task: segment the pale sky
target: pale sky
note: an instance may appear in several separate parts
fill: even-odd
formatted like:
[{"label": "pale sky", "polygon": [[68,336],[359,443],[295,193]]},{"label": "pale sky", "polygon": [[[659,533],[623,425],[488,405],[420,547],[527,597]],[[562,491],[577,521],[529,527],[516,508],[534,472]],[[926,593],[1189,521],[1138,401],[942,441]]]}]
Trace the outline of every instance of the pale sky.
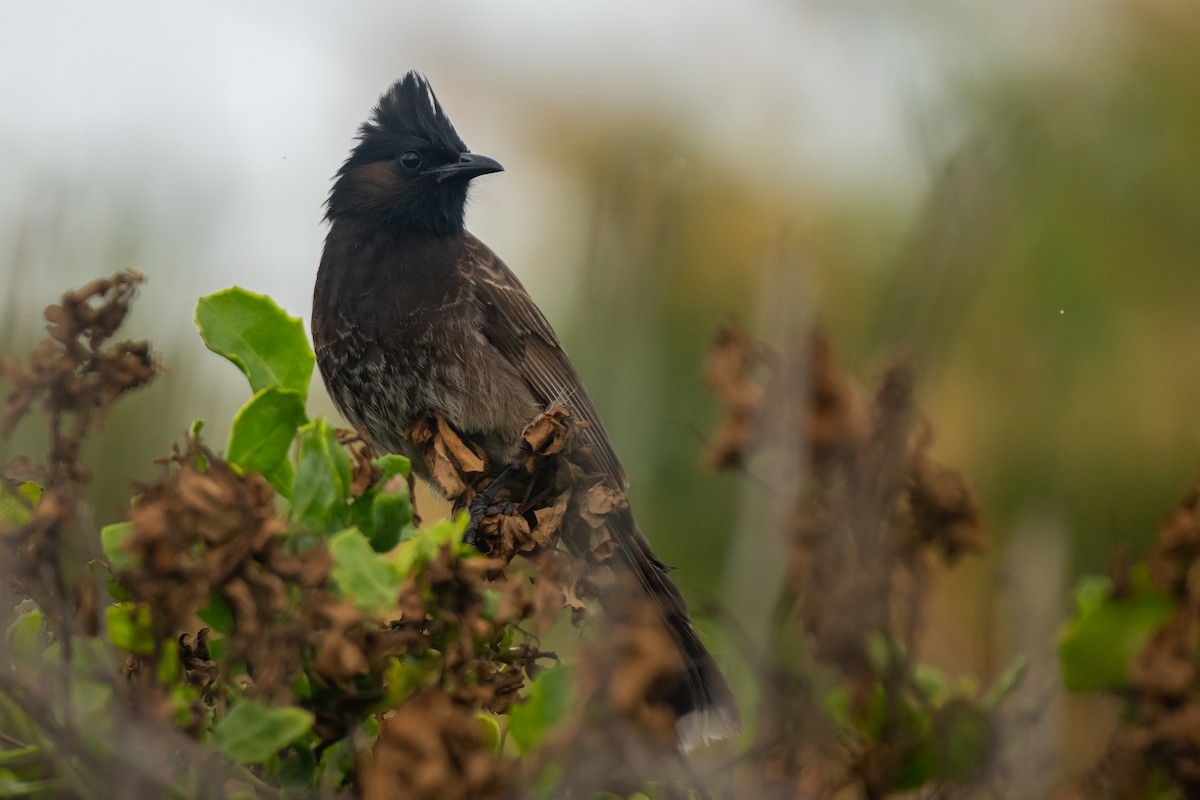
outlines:
[{"label": "pale sky", "polygon": [[[189,2],[49,0],[0,4],[0,236],[0,287],[33,316],[64,287],[97,273],[101,255],[147,271],[146,302],[187,335],[195,297],[237,283],[268,294],[305,319],[324,229],[320,219],[330,177],[346,155],[356,128],[384,88],[410,68],[425,71],[467,144],[504,162],[508,171],[478,183],[468,221],[529,284],[545,269],[530,221],[579,203],[579,188],[563,184],[532,145],[525,109],[534,104],[589,118],[650,109],[677,120],[705,153],[770,180],[906,199],[918,197],[929,165],[959,134],[945,105],[948,86],[984,65],[1035,59],[1059,46],[1053,21],[1082,0],[1008,3],[1003,13],[971,0],[933,0],[912,8],[862,0],[711,2],[689,0],[584,2]],[[548,282],[563,291],[540,297],[552,319],[569,303],[569,279]],[[125,221],[132,214],[158,233],[147,241]]]}]

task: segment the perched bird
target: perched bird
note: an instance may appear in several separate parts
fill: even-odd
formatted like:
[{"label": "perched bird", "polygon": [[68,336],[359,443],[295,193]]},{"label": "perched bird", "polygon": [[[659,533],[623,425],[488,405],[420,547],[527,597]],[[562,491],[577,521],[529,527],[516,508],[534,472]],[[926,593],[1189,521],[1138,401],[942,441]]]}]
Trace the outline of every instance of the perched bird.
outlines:
[{"label": "perched bird", "polygon": [[[503,169],[495,160],[467,150],[423,76],[412,71],[383,94],[370,119],[360,127],[357,143],[336,175],[326,208],[329,228],[315,286],[312,331],[320,370],[337,408],[353,425],[364,426],[378,447],[422,461],[402,432],[412,423],[439,413],[465,440],[482,448],[491,464],[510,469],[519,461],[522,432],[549,406],[562,403],[590,424],[582,433],[589,438],[596,464],[616,488],[625,488],[625,474],[586,390],[550,325],[515,275],[488,247],[464,229],[465,206],[470,180]],[[719,669],[695,633],[680,594],[627,509],[619,512],[614,525],[619,557],[657,608],[681,655],[684,671],[668,701],[678,717],[676,729],[684,748],[735,734],[740,724],[736,701]]]}]

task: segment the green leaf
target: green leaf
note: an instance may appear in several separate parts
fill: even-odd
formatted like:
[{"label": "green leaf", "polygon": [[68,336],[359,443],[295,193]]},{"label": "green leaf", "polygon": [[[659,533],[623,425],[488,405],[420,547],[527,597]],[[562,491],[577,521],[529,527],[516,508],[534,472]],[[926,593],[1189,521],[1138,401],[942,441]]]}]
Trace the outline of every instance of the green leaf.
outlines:
[{"label": "green leaf", "polygon": [[538,800],[547,800],[552,797],[561,795],[559,788],[565,770],[562,764],[551,762],[543,767],[531,783],[530,795]]},{"label": "green leaf", "polygon": [[933,741],[919,740],[908,748],[901,757],[895,773],[892,777],[891,789],[896,792],[910,792],[921,787],[938,777],[939,756]]},{"label": "green leaf", "polygon": [[1018,659],[1011,665],[997,678],[984,694],[981,701],[985,708],[993,710],[1005,699],[1017,690],[1023,682],[1029,670],[1029,661],[1023,657]]},{"label": "green leaf", "polygon": [[384,672],[385,695],[377,707],[382,712],[396,707],[411,694],[421,687],[436,684],[443,667],[439,653],[432,652],[420,657],[414,656],[406,656],[402,659],[393,657]]},{"label": "green leaf", "polygon": [[490,622],[494,622],[498,615],[502,598],[500,592],[490,589],[484,589],[483,594],[483,608],[481,614],[482,618]]},{"label": "green leaf", "polygon": [[406,457],[395,454],[386,454],[373,460],[372,464],[380,469],[383,473],[381,481],[385,482],[398,475],[403,476],[406,480],[411,473],[411,461]]},{"label": "green leaf", "polygon": [[397,475],[407,479],[411,468],[408,459],[397,455],[386,455],[372,462],[383,471],[382,477],[354,500],[351,510],[351,522],[366,534],[376,552],[388,552],[401,541],[415,534],[415,529],[411,527],[414,511],[407,480],[395,482],[393,488],[386,488]]},{"label": "green leaf", "polygon": [[421,568],[431,560],[443,546],[448,545],[461,555],[473,555],[478,552],[463,545],[463,538],[469,518],[464,512],[452,519],[442,519],[427,528],[421,530],[411,539],[406,542],[397,550],[395,566],[401,576],[407,576],[413,571]]},{"label": "green leaf", "polygon": [[854,726],[850,692],[846,686],[839,684],[826,692],[822,706],[826,716],[839,726],[847,730],[852,730]]},{"label": "green leaf", "polygon": [[878,631],[870,631],[866,637],[866,648],[868,657],[876,672],[881,674],[885,672],[893,662],[893,645],[885,635]]},{"label": "green leaf", "polygon": [[[178,682],[167,685],[170,686],[168,697],[171,719],[182,728],[186,728],[194,724],[193,720],[195,709],[200,707],[202,693],[199,686]],[[206,715],[211,719],[212,711],[206,704]]]},{"label": "green leaf", "polygon": [[183,668],[180,659],[179,646],[176,640],[168,639],[163,642],[156,670],[156,677],[162,685],[170,685],[179,680]]},{"label": "green leaf", "polygon": [[1072,593],[1078,615],[1086,615],[1091,613],[1102,605],[1112,592],[1112,580],[1106,576],[1096,575],[1084,575],[1079,578]]},{"label": "green leaf", "polygon": [[483,737],[483,745],[485,749],[498,755],[501,753],[502,737],[500,726],[493,714],[480,712],[476,717],[476,724]]},{"label": "green leaf", "polygon": [[15,654],[26,656],[36,655],[48,641],[43,636],[45,629],[45,615],[32,600],[24,600],[17,607],[17,618],[8,628],[7,637]]},{"label": "green leaf", "polygon": [[146,604],[126,602],[110,606],[106,610],[107,633],[109,641],[129,652],[137,654],[148,654],[153,652],[155,644],[151,626],[151,610]]},{"label": "green leaf", "polygon": [[[87,726],[89,737],[96,737],[96,741],[104,741],[115,722],[113,714],[114,689],[107,676],[97,673],[97,664],[110,664],[112,657],[111,646],[99,637],[78,637],[72,637],[70,665],[71,677],[69,692],[69,703],[79,724]],[[63,666],[65,658],[61,641],[54,641],[43,650],[41,660],[47,670],[54,674]]]},{"label": "green leaf", "polygon": [[27,745],[14,749],[0,749],[0,765],[9,768],[17,768],[36,765],[39,759],[45,756],[41,747],[37,745]]},{"label": "green leaf", "polygon": [[292,486],[291,518],[309,529],[325,531],[340,526],[342,513],[351,488],[352,468],[349,457],[337,440],[336,433],[324,418],[318,418],[299,429],[299,465]]},{"label": "green leaf", "polygon": [[196,615],[216,632],[226,635],[232,631],[234,624],[233,612],[227,601],[219,594],[213,594],[209,603],[205,608],[198,611]]},{"label": "green leaf", "polygon": [[311,699],[313,696],[313,689],[311,680],[305,672],[300,671],[293,682],[293,696],[297,701]]},{"label": "green leaf", "polygon": [[235,364],[248,377],[252,390],[256,393],[268,387],[297,391],[302,401],[306,398],[315,358],[300,320],[287,314],[268,297],[236,286],[199,299],[195,314],[196,324],[207,347]]},{"label": "green leaf", "polygon": [[1153,633],[1167,621],[1176,608],[1171,599],[1158,593],[1150,583],[1146,566],[1138,563],[1130,571],[1129,591],[1114,599],[1110,580],[1091,577],[1082,578],[1075,591],[1077,613],[1059,632],[1058,653],[1064,684],[1068,690],[1077,692],[1119,690],[1128,686],[1130,665]]},{"label": "green leaf", "polygon": [[388,552],[403,540],[415,534],[415,530],[412,526],[414,508],[406,486],[402,491],[387,491],[373,488],[366,502],[356,502],[353,507],[352,521],[367,533],[373,549],[379,552]]},{"label": "green leaf", "polygon": [[952,690],[950,682],[946,675],[934,666],[926,664],[917,664],[913,669],[913,683],[922,696],[935,705],[942,703],[950,696]]},{"label": "green leaf", "polygon": [[316,770],[315,787],[331,794],[343,789],[347,775],[356,768],[358,748],[350,736],[338,740],[323,750]]},{"label": "green leaf", "polygon": [[252,699],[241,699],[234,704],[227,716],[217,722],[213,729],[215,743],[225,753],[239,762],[254,764],[261,763],[274,756],[281,750],[308,733],[313,723],[313,715],[302,709],[294,707],[273,707]]},{"label": "green leaf", "polygon": [[126,522],[104,525],[101,530],[101,544],[106,559],[111,569],[114,574],[137,566],[138,562],[137,556],[124,550],[122,546],[132,532],[132,523]]},{"label": "green leaf", "polygon": [[544,739],[545,734],[565,715],[572,686],[572,673],[566,668],[559,666],[543,672],[532,681],[527,699],[509,709],[509,729],[520,752],[524,754]]},{"label": "green leaf", "polygon": [[61,781],[44,779],[24,780],[8,770],[0,769],[0,798],[30,798],[40,795],[52,797],[56,790],[60,790],[64,787]]},{"label": "green leaf", "polygon": [[17,527],[25,524],[29,521],[31,508],[39,502],[42,494],[42,489],[37,483],[30,481],[19,484],[15,494],[4,486],[0,485],[0,525],[12,527]]},{"label": "green leaf", "polygon": [[341,531],[330,538],[328,548],[334,563],[332,577],[342,596],[349,598],[358,608],[367,611],[396,606],[403,581],[393,562],[386,556],[375,552],[366,537],[356,528],[351,527]]},{"label": "green leaf", "polygon": [[317,768],[317,761],[312,749],[302,745],[288,748],[281,754],[278,766],[272,776],[279,784],[297,794],[312,796],[311,789],[316,778]]},{"label": "green leaf", "polygon": [[307,422],[303,396],[296,391],[276,388],[267,388],[259,391],[235,416],[230,436],[227,458],[229,462],[244,472],[256,472],[262,474],[286,497],[291,491],[291,463],[286,459],[298,428]]},{"label": "green leaf", "polygon": [[991,720],[982,708],[964,699],[959,699],[949,703],[937,712],[934,729],[937,733],[938,747],[938,778],[961,783],[967,782],[980,771],[991,749],[993,734]]}]

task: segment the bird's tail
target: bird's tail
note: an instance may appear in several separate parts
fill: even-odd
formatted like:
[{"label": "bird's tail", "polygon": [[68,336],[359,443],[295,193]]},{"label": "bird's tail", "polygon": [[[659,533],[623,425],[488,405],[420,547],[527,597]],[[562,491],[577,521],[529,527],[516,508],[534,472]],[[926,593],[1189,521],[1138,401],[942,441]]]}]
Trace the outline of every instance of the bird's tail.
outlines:
[{"label": "bird's tail", "polygon": [[621,540],[619,549],[622,559],[636,578],[648,597],[660,611],[669,633],[681,656],[683,667],[679,680],[667,699],[677,717],[676,729],[682,748],[687,751],[711,741],[732,738],[740,731],[740,715],[736,698],[712,656],[699,638],[693,626],[682,596],[668,576],[669,568],[654,555],[645,536],[636,525],[626,509],[617,523]]}]

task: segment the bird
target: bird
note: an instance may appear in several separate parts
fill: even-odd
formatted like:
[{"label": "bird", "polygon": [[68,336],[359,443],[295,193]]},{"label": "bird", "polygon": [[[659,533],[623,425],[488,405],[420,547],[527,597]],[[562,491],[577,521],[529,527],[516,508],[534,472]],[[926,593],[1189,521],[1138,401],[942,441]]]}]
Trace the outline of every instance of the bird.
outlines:
[{"label": "bird", "polygon": [[[623,491],[627,478],[595,406],[555,332],[518,278],[489,247],[464,228],[468,188],[474,179],[504,170],[495,159],[471,152],[459,136],[425,77],[413,70],[389,87],[359,129],[356,142],[335,176],[326,205],[327,235],[314,286],[312,332],[319,368],[334,405],[352,425],[364,428],[379,449],[408,456],[421,475],[419,451],[403,434],[415,421],[439,414],[465,440],[485,452],[489,462],[511,471],[521,459],[522,432],[548,407],[563,402],[588,425],[583,429],[596,464],[609,481]],[[726,679],[694,629],[685,602],[628,509],[619,509],[612,527],[619,565],[628,570],[657,610],[681,658],[682,672],[668,699],[680,745],[687,751],[710,740],[732,738],[740,728],[738,705]]]}]

